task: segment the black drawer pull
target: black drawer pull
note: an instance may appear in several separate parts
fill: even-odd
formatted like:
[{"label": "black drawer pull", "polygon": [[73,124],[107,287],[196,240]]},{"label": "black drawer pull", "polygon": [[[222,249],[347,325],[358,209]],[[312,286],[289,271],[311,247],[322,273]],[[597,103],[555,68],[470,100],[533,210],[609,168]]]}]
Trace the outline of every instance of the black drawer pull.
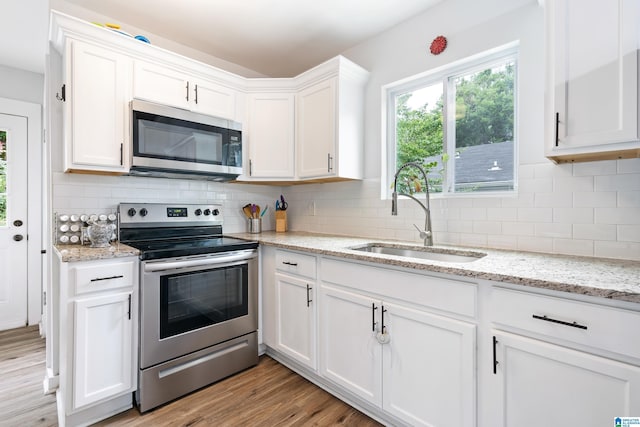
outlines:
[{"label": "black drawer pull", "polygon": [[588,329],[586,325],[581,325],[574,321],[575,322],[568,322],[551,318],[550,318],[545,315],[541,316],[533,314],[532,318],[542,320],[563,325],[577,328],[586,330]]},{"label": "black drawer pull", "polygon": [[118,279],[125,277],[122,275],[119,275],[115,276],[107,277],[91,279],[90,281],[93,282],[101,281],[105,280]]},{"label": "black drawer pull", "polygon": [[295,263],[286,261],[283,261],[283,264],[291,266],[296,266],[299,264]]}]

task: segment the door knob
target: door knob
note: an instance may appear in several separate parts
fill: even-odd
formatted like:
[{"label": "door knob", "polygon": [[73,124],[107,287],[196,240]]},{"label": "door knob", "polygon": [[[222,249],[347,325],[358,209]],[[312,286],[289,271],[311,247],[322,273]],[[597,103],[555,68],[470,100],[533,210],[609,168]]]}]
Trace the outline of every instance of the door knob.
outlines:
[{"label": "door knob", "polygon": [[15,220],[13,223],[14,226],[19,227],[23,225],[23,221],[21,220]]},{"label": "door knob", "polygon": [[23,240],[23,235],[17,234],[13,236],[13,240],[18,242],[22,240]]}]

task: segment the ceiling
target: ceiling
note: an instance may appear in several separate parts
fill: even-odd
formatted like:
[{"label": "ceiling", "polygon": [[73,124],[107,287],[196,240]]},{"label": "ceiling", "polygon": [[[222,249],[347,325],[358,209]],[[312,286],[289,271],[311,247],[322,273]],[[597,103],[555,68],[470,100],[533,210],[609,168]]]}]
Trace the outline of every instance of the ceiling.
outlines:
[{"label": "ceiling", "polygon": [[[114,0],[64,0],[68,3],[108,17],[117,23],[126,24],[255,71],[267,76],[280,77],[293,76],[334,56],[426,10],[442,0],[323,0]],[[15,58],[15,67],[36,71],[39,62],[43,73],[43,54],[45,46],[48,10],[34,11],[33,3],[45,4],[48,0],[32,0],[26,1],[0,0],[3,11],[3,33],[8,34],[25,34],[9,43],[0,43],[0,53],[5,59],[10,52]]]}]

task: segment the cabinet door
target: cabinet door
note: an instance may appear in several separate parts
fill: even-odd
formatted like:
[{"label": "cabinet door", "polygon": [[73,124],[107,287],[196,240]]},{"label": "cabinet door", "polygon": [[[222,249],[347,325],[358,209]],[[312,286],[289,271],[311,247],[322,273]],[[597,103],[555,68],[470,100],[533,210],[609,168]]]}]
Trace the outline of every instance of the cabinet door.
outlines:
[{"label": "cabinet door", "polygon": [[558,114],[557,141],[551,149],[568,149],[589,146],[597,151],[603,149],[596,146],[633,141],[638,142],[638,29],[640,25],[639,6],[637,0],[564,0],[549,2],[547,13],[548,49],[551,56],[550,63],[551,84],[549,88],[554,98],[554,111],[547,111],[550,120]]},{"label": "cabinet door", "polygon": [[128,87],[130,83],[130,70],[131,62],[129,58],[109,49],[78,41],[71,40],[68,54],[67,70],[70,70],[69,83],[70,96],[67,102],[66,147],[65,170],[92,170],[110,172],[125,172],[129,169],[125,162],[129,148]]},{"label": "cabinet door", "polygon": [[294,145],[295,111],[294,94],[286,93],[251,94],[248,100],[249,117],[247,133],[245,138],[249,146],[249,177],[254,178],[279,178],[294,179],[294,173],[295,154]]},{"label": "cabinet door", "polygon": [[315,370],[316,366],[316,324],[315,320],[314,283],[276,273],[276,348],[301,363]]},{"label": "cabinet door", "polygon": [[192,101],[191,108],[192,110],[200,113],[223,118],[231,120],[235,120],[236,101],[236,92],[230,88],[206,80],[200,79],[190,78],[190,88],[193,92],[191,97]]},{"label": "cabinet door", "polygon": [[499,405],[493,412],[497,418],[490,424],[494,426],[514,426],[529,427],[571,425],[594,427],[613,425],[614,417],[637,416],[640,406],[640,367],[634,366],[509,333],[497,332],[495,336],[497,340],[496,346],[497,370],[491,379],[498,387],[494,388],[499,398]]},{"label": "cabinet door", "polygon": [[390,338],[389,344],[383,345],[383,409],[413,426],[476,426],[475,365],[475,325],[384,302],[384,323]]},{"label": "cabinet door", "polygon": [[320,367],[322,376],[357,395],[361,398],[377,406],[382,406],[382,394],[381,385],[382,373],[381,346],[375,338],[377,313],[380,309],[380,304],[375,302],[375,311],[373,306],[374,300],[370,298],[323,285],[321,286],[320,317]]},{"label": "cabinet door", "polygon": [[298,177],[305,178],[329,177],[336,175],[336,162],[337,114],[336,77],[302,90],[298,93],[296,109],[297,114],[296,121],[296,138]]},{"label": "cabinet door", "polygon": [[156,64],[139,61],[135,61],[134,68],[134,72],[133,97],[172,106],[187,109],[194,95],[192,92],[193,88],[189,86],[189,82],[185,74],[173,69]]},{"label": "cabinet door", "polygon": [[127,292],[77,300],[74,304],[75,318],[73,392],[73,407],[78,408],[135,389],[134,357],[132,348],[134,327],[131,310],[132,292]]}]

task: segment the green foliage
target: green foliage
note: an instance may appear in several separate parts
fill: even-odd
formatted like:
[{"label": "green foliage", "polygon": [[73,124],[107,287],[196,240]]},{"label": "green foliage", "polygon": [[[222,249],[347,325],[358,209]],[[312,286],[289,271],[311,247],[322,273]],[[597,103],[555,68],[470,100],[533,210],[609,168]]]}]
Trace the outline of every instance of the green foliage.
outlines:
[{"label": "green foliage", "polygon": [[514,83],[515,67],[512,63],[499,70],[493,69],[487,69],[473,75],[456,79],[456,147],[464,147],[513,140],[514,118]]},{"label": "green foliage", "polygon": [[[454,80],[456,95],[455,125],[456,149],[476,145],[512,140],[514,125],[514,88],[515,66],[512,62],[504,66],[487,69],[477,73],[459,77]],[[409,108],[408,102],[413,93],[407,93],[396,97],[396,168],[407,162],[421,162],[430,175],[429,181],[430,191],[441,191],[444,175],[444,167],[449,159],[449,154],[444,151],[443,116],[443,101],[442,96],[432,105],[426,104],[416,109]],[[401,173],[398,185],[399,191],[411,194],[421,189],[414,184],[417,178],[414,171],[409,168]],[[434,169],[439,162],[424,163],[426,158],[440,157],[442,168],[436,171],[441,177],[433,179]]]}]

